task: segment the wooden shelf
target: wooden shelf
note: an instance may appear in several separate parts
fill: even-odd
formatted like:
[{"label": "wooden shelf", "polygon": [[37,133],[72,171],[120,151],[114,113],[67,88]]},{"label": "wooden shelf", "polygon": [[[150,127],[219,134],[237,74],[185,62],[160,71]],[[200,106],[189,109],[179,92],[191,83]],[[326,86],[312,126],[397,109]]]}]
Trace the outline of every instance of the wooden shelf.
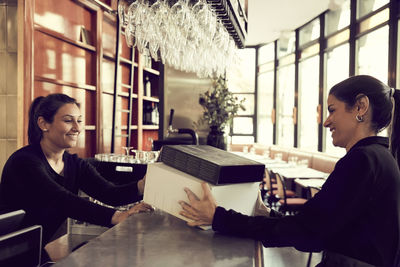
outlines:
[{"label": "wooden shelf", "polygon": [[86,130],[96,130],[96,126],[94,125],[85,125],[84,128]]},{"label": "wooden shelf", "polygon": [[159,101],[159,99],[154,97],[143,96],[143,100],[151,102],[155,102],[158,103]]},{"label": "wooden shelf", "polygon": [[145,67],[144,69],[143,67],[143,70],[149,73],[159,76],[160,74],[161,73],[157,70]]},{"label": "wooden shelf", "polygon": [[129,97],[129,93],[127,92],[118,92],[118,96],[127,97]]},{"label": "wooden shelf", "polygon": [[109,60],[115,61],[115,54],[108,51],[103,51],[103,57],[107,58]]},{"label": "wooden shelf", "polygon": [[122,87],[129,89],[131,89],[131,85],[120,83],[119,85]]},{"label": "wooden shelf", "polygon": [[70,82],[68,82],[56,79],[49,78],[37,75],[35,75],[34,80],[37,81],[46,82],[64,86],[66,86],[83,89],[87,90],[96,91],[96,86],[93,85],[81,84]]},{"label": "wooden shelf", "polygon": [[89,51],[96,52],[96,50],[95,46],[83,43],[83,42],[71,39],[57,32],[42,26],[38,24],[34,24],[34,29],[38,31],[48,35],[55,38],[59,39],[66,42],[84,49]]},{"label": "wooden shelf", "polygon": [[105,94],[112,95],[114,94],[113,91],[111,91],[103,90],[104,95]]},{"label": "wooden shelf", "polygon": [[123,63],[128,64],[132,64],[132,61],[128,59],[124,58],[120,56],[120,62]]},{"label": "wooden shelf", "polygon": [[142,126],[143,130],[157,130],[159,129],[159,125],[145,125],[145,124]]}]

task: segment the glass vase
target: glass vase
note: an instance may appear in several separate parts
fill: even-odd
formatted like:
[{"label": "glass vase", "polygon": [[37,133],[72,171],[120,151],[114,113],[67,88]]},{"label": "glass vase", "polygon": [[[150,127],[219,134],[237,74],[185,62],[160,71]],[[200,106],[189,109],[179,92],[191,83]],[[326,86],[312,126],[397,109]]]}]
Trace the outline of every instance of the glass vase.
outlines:
[{"label": "glass vase", "polygon": [[217,126],[211,126],[210,129],[210,131],[207,137],[207,145],[213,146],[214,147],[219,148],[223,150],[227,150],[227,137],[224,132],[224,131],[219,130]]}]

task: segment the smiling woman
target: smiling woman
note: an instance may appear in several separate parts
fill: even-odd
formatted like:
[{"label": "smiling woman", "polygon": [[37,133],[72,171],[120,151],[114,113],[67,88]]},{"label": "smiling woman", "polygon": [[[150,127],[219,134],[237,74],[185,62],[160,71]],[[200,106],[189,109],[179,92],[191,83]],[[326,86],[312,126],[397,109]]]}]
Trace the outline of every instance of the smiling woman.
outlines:
[{"label": "smiling woman", "polygon": [[[145,179],[124,185],[115,185],[109,182],[98,173],[95,168],[76,155],[69,154],[66,150],[75,146],[82,128],[82,118],[79,106],[75,99],[63,94],[51,94],[45,97],[39,97],[34,100],[30,108],[28,132],[29,145],[20,149],[10,156],[4,167],[1,182],[1,203],[9,211],[21,209],[25,210],[24,226],[37,225],[43,225],[43,247],[49,242],[58,228],[68,217],[78,220],[105,226],[112,226],[122,221],[132,214],[153,209],[148,204],[142,203],[133,206],[130,210],[121,212],[114,209],[98,205],[78,196],[78,191],[81,190],[90,196],[108,205],[117,206],[136,202],[140,200],[144,190]],[[44,250],[43,262],[49,259]]]},{"label": "smiling woman", "polygon": [[[318,193],[304,204],[301,210],[295,215],[285,216],[272,210],[263,212],[263,216],[250,217],[231,210],[227,210],[216,203],[207,185],[203,184],[204,198],[198,198],[187,188],[188,202],[181,201],[182,209],[181,214],[193,220],[190,225],[211,224],[214,230],[222,233],[261,240],[264,246],[269,247],[292,246],[301,251],[324,251],[323,258],[317,267],[330,267],[334,266],[351,267],[383,266],[387,267],[400,266],[400,174],[399,170],[400,126],[399,110],[400,100],[400,91],[389,87],[371,76],[362,75],[349,78],[332,87],[329,94],[328,103],[329,115],[324,124],[332,133],[334,145],[346,148],[347,154],[337,162],[334,169]],[[391,124],[391,140],[376,135],[377,133]]]}]

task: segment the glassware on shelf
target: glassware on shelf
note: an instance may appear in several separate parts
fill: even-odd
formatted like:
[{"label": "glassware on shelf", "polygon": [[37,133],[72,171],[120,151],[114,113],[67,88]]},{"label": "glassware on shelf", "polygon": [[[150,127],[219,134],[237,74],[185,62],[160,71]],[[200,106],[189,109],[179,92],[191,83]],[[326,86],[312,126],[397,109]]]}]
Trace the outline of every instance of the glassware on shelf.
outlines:
[{"label": "glassware on shelf", "polygon": [[146,164],[153,163],[157,161],[159,155],[159,151],[145,151],[133,149],[130,149],[133,147],[127,147],[131,150],[131,155],[120,154],[110,153],[105,153],[97,154],[95,155],[95,159],[105,162],[125,163],[129,163]]},{"label": "glassware on shelf", "polygon": [[125,155],[130,155],[131,148],[132,149],[134,148],[132,147],[122,147],[123,151],[124,149]]},{"label": "glassware on shelf", "polygon": [[224,74],[226,67],[237,61],[235,42],[230,36],[222,22],[218,20],[214,10],[207,4],[207,0],[199,0],[195,1],[181,0],[170,1],[164,0],[136,0],[129,4],[127,0],[120,0],[118,4],[118,11],[121,23],[125,26],[125,34],[127,45],[131,47],[136,47],[141,54],[147,54],[156,61],[161,60],[163,64],[168,64],[180,70],[188,71],[196,73],[199,77],[220,76]]}]

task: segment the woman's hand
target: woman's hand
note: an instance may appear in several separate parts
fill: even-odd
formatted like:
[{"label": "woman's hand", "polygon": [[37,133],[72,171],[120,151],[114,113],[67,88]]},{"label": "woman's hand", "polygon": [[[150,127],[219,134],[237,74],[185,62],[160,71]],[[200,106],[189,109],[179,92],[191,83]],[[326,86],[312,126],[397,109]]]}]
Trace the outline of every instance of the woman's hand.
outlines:
[{"label": "woman's hand", "polygon": [[140,203],[135,205],[127,211],[116,211],[112,217],[111,222],[111,224],[115,225],[123,221],[131,215],[137,213],[151,211],[155,210],[154,209],[152,206],[144,202],[142,202]]},{"label": "woman's hand", "polygon": [[140,202],[132,207],[127,211],[129,215],[136,214],[136,213],[152,211],[155,209],[150,205],[144,202]]},{"label": "woman's hand", "polygon": [[137,186],[139,194],[139,195],[143,195],[144,193],[145,182],[146,176],[145,176],[140,180],[138,181]]},{"label": "woman's hand", "polygon": [[188,223],[188,225],[193,226],[208,225],[212,224],[213,219],[217,205],[214,198],[211,193],[210,189],[207,183],[202,183],[202,186],[204,194],[203,198],[200,200],[190,189],[186,188],[184,189],[187,194],[190,204],[184,201],[179,201],[179,203],[183,209],[179,214],[194,221]]}]

